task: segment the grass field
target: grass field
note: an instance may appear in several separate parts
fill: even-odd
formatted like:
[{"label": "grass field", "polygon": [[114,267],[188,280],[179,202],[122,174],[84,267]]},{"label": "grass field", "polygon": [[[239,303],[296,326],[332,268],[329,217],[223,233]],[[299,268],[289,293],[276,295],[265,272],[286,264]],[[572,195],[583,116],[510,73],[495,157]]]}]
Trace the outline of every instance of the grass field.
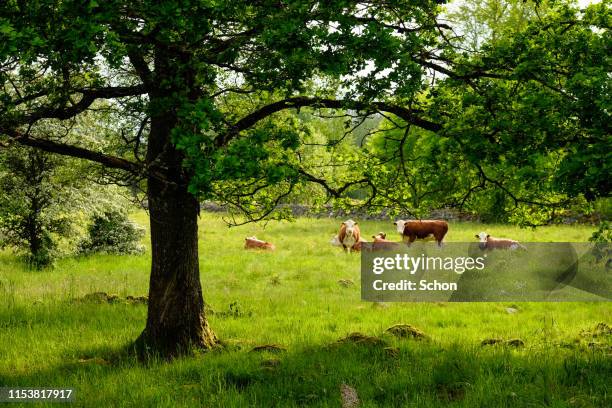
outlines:
[{"label": "grass field", "polygon": [[[0,386],[75,387],[75,406],[108,407],[112,406],[159,407],[341,406],[340,387],[343,383],[357,390],[362,407],[408,406],[421,407],[453,406],[506,407],[612,407],[612,336],[601,323],[611,324],[612,303],[418,303],[367,304],[359,299],[359,256],[347,255],[328,244],[341,221],[300,219],[293,223],[274,223],[227,229],[219,215],[203,214],[201,222],[200,261],[204,297],[214,312],[208,318],[226,348],[169,362],[153,361],[144,366],[125,350],[144,328],[147,306],[139,304],[74,301],[99,290],[122,298],[147,294],[149,256],[95,256],[60,260],[54,270],[35,272],[25,270],[10,252],[0,252]],[[532,230],[505,226],[456,223],[451,225],[447,241],[471,241],[480,230],[525,241],[584,241],[590,236],[593,226],[554,226]],[[414,325],[428,336],[422,340],[396,338],[384,333],[387,327],[401,323]],[[247,234],[276,243],[275,253],[247,252],[242,247]],[[390,222],[363,222],[360,227],[367,237],[379,231],[393,232]],[[522,339],[524,347],[479,345],[486,338]],[[384,344],[372,339],[358,343],[336,344],[337,340],[355,332],[378,337]],[[249,352],[255,345],[278,344],[287,350],[280,352]],[[338,284],[339,279],[351,280],[356,284],[346,287]],[[135,214],[138,223],[146,224],[146,214]],[[505,310],[511,306],[519,310],[514,314]]]}]

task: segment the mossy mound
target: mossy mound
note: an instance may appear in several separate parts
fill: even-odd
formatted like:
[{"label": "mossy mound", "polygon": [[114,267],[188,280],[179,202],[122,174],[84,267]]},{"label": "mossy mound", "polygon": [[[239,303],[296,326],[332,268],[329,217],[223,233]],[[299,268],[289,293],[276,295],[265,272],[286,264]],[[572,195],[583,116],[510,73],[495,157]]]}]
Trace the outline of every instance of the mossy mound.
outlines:
[{"label": "mossy mound", "polygon": [[399,348],[395,347],[385,347],[384,350],[385,354],[390,357],[395,358],[399,357],[400,352]]},{"label": "mossy mound", "polygon": [[349,279],[340,279],[339,281],[338,279],[338,284],[343,287],[350,287],[354,285],[354,284],[353,280]]},{"label": "mossy mound", "polygon": [[421,330],[411,325],[407,324],[396,324],[386,329],[385,333],[386,332],[396,337],[405,338],[426,339],[427,335]]},{"label": "mossy mound", "polygon": [[600,321],[593,329],[589,330],[584,330],[580,333],[581,337],[605,337],[612,336],[612,327],[606,323]]},{"label": "mossy mound", "polygon": [[85,295],[79,300],[86,303],[115,303],[120,301],[119,295],[113,294],[108,294],[105,292],[94,292]]},{"label": "mossy mound", "polygon": [[503,345],[513,347],[521,347],[525,346],[525,342],[521,339],[517,338],[509,339],[507,340],[499,338],[488,338],[490,339],[486,339],[481,342],[481,346],[494,345]]},{"label": "mossy mound", "polygon": [[253,352],[263,352],[280,353],[286,351],[286,348],[280,345],[276,344],[266,344],[264,345],[256,346],[250,351]]},{"label": "mossy mound", "polygon": [[116,294],[109,294],[105,292],[94,292],[85,295],[82,298],[74,299],[74,302],[79,303],[93,303],[102,304],[106,303],[111,304],[117,303],[134,304],[148,304],[148,296],[135,296],[129,295],[125,298],[120,297]]},{"label": "mossy mound", "polygon": [[373,336],[369,336],[359,332],[353,332],[347,336],[340,339],[335,344],[348,344],[350,343],[364,345],[386,345],[385,341],[377,337]]}]

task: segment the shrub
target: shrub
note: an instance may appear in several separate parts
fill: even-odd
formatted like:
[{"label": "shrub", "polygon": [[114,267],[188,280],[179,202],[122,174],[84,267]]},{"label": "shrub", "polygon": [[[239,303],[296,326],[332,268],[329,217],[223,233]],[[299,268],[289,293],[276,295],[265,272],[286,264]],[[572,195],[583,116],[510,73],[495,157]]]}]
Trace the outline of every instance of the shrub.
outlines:
[{"label": "shrub", "polygon": [[83,240],[79,246],[79,253],[99,253],[122,254],[140,254],[144,252],[144,246],[139,242],[144,235],[144,228],[131,221],[124,212],[114,210],[105,212],[101,214],[94,216],[91,224],[88,229],[88,234],[87,238]]},{"label": "shrub", "polygon": [[605,221],[600,223],[597,230],[593,232],[591,238],[590,236],[589,241],[597,243],[612,243],[612,229],[609,222]]}]

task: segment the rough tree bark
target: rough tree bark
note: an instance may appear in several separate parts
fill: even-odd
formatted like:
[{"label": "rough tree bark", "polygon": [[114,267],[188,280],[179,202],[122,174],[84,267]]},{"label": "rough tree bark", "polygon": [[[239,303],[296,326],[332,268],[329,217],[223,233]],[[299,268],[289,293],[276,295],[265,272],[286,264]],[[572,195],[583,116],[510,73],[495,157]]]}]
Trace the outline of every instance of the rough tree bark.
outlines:
[{"label": "rough tree bark", "polygon": [[[182,167],[183,156],[174,146],[171,140],[171,132],[178,122],[176,112],[171,108],[161,109],[169,92],[162,91],[150,95],[152,106],[156,107],[151,119],[151,129],[148,141],[146,161],[149,168],[154,168],[157,175],[148,178],[148,199],[152,253],[147,324],[145,329],[137,341],[138,349],[142,352],[171,357],[185,352],[193,347],[209,349],[217,345],[217,338],[207,322],[200,280],[198,250],[198,226],[199,202],[187,189],[189,180]],[[171,69],[162,62],[157,61],[158,74]]]},{"label": "rough tree bark", "polygon": [[152,253],[147,324],[138,341],[141,350],[170,357],[187,351],[191,347],[210,349],[215,346],[217,340],[206,319],[199,273],[197,216],[199,209],[197,200],[188,192],[185,186],[175,185],[168,185],[158,180],[150,179],[148,189]]}]

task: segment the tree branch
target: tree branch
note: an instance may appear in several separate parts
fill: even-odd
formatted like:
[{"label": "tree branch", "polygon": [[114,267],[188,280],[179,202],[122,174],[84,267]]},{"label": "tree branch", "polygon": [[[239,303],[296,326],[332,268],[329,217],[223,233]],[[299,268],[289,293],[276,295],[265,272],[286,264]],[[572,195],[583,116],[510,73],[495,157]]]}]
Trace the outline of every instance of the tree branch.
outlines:
[{"label": "tree branch", "polygon": [[475,71],[460,75],[449,69],[440,65],[424,59],[416,59],[416,61],[423,66],[434,70],[446,75],[451,78],[461,80],[467,80],[480,77],[498,79],[510,79],[510,77],[503,75],[489,72],[481,71]]},{"label": "tree branch", "polygon": [[240,132],[249,128],[269,116],[285,109],[299,108],[307,106],[314,107],[320,107],[332,109],[346,109],[383,111],[391,113],[414,125],[433,132],[437,132],[442,129],[442,125],[428,120],[417,117],[414,110],[383,102],[374,102],[368,103],[320,98],[298,97],[293,97],[272,103],[261,108],[244,117],[237,122],[223,135],[217,139],[217,145],[222,146],[226,144]]},{"label": "tree branch", "polygon": [[432,29],[436,28],[452,30],[452,28],[448,25],[443,23],[439,23],[427,25],[411,28],[390,24],[384,23],[377,19],[372,17],[354,17],[356,21],[363,23],[375,23],[380,26],[394,30],[400,33],[411,33],[418,32],[424,30]]},{"label": "tree branch", "polygon": [[144,85],[136,85],[134,86],[125,86],[101,88],[82,89],[73,91],[83,95],[79,102],[68,107],[43,107],[32,113],[23,117],[21,123],[13,124],[15,127],[22,124],[29,123],[33,123],[41,119],[56,119],[65,120],[71,118],[84,111],[97,99],[106,99],[140,95],[146,92]]},{"label": "tree branch", "polygon": [[309,173],[302,169],[298,169],[298,173],[302,175],[306,180],[320,185],[324,188],[329,195],[335,198],[340,198],[347,189],[352,186],[366,183],[372,185],[369,179],[365,178],[358,180],[352,181],[345,184],[339,188],[335,189],[330,186],[326,180],[317,177]]},{"label": "tree branch", "polygon": [[136,163],[117,157],[104,154],[76,146],[65,144],[43,139],[33,138],[16,130],[8,131],[0,128],[0,132],[7,134],[11,140],[27,146],[34,147],[49,152],[72,157],[89,160],[103,165],[107,167],[124,170],[133,173],[142,173],[142,167]]}]

